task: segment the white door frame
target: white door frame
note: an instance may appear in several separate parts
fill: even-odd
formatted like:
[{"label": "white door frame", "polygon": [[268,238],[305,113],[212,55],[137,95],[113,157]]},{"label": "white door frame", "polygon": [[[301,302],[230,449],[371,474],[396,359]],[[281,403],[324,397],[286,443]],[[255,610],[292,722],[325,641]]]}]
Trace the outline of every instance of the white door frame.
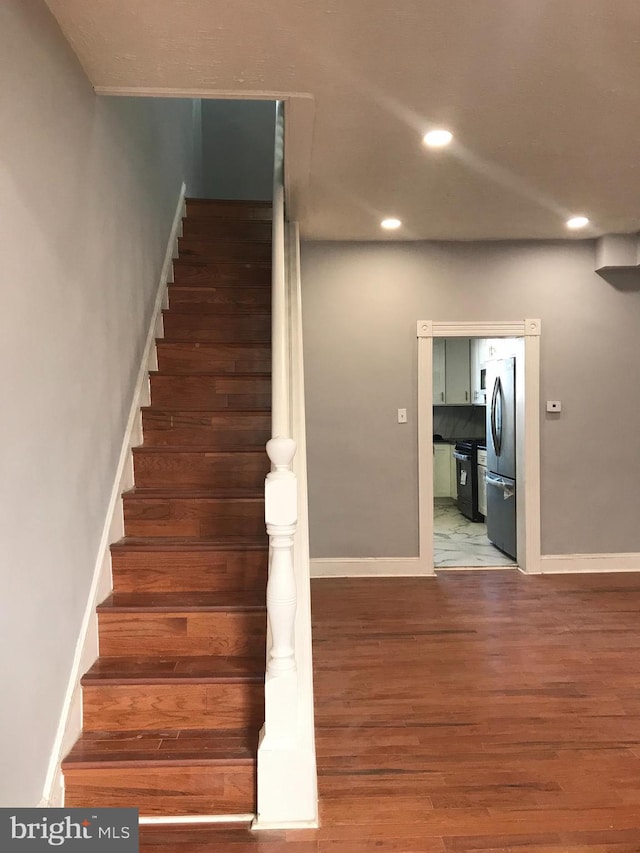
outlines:
[{"label": "white door frame", "polygon": [[517,481],[516,498],[517,520],[517,563],[520,570],[528,574],[540,573],[540,358],[541,321],[537,318],[511,322],[441,322],[426,320],[417,322],[418,352],[418,450],[419,472],[419,545],[420,563],[425,573],[434,574],[433,473],[433,337],[472,337],[485,338],[516,337],[524,339],[524,365],[518,365],[517,389],[525,389],[516,395],[517,455]]}]

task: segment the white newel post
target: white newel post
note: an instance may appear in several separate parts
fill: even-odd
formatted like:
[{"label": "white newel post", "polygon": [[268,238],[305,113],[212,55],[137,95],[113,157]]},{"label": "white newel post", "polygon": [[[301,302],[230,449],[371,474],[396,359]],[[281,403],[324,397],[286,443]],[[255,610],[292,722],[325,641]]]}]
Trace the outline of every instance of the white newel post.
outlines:
[{"label": "white newel post", "polygon": [[258,812],[253,829],[293,826],[315,826],[315,763],[301,743],[300,721],[298,717],[299,687],[295,653],[296,591],[295,569],[293,548],[298,516],[297,479],[290,466],[296,451],[296,442],[291,438],[276,437],[267,442],[267,452],[273,467],[265,482],[265,519],[270,542],[269,574],[267,586],[267,611],[269,630],[265,684],[265,722],[261,735],[258,756]]},{"label": "white newel post", "polygon": [[274,678],[286,673],[295,673],[296,668],[294,643],[296,604],[296,590],[293,555],[294,539],[297,522],[297,479],[291,468],[292,461],[296,451],[296,442],[291,438],[275,437],[268,442],[266,447],[273,469],[266,477],[265,488],[265,518],[271,553],[266,599],[271,641],[267,663],[267,678]]}]

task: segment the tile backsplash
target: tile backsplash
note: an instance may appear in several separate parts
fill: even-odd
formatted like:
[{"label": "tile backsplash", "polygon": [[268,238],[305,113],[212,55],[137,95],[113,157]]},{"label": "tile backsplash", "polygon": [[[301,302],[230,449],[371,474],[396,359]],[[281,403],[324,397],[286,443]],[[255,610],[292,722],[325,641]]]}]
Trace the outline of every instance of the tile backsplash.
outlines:
[{"label": "tile backsplash", "polygon": [[444,439],[485,438],[485,427],[486,407],[482,406],[433,406],[433,434],[440,434]]}]

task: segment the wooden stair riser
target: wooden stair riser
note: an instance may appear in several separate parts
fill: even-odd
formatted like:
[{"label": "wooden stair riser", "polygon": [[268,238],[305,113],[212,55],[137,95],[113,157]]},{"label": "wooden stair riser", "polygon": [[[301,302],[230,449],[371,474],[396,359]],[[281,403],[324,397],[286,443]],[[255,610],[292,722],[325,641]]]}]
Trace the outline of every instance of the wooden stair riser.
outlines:
[{"label": "wooden stair riser", "polygon": [[182,236],[187,239],[201,239],[226,241],[231,240],[263,241],[271,245],[272,235],[272,222],[268,220],[263,221],[257,220],[224,219],[212,217],[187,216],[182,222]]},{"label": "wooden stair riser", "polygon": [[260,413],[246,412],[203,412],[165,411],[158,409],[148,408],[143,410],[142,416],[144,443],[148,446],[205,446],[209,449],[241,446],[252,447],[263,447],[271,437],[271,416],[269,412]]},{"label": "wooden stair riser", "polygon": [[248,343],[270,343],[271,335],[271,319],[269,315],[246,315],[214,316],[189,312],[164,311],[163,316],[164,335],[167,340],[184,341]]},{"label": "wooden stair riser", "polygon": [[260,682],[240,682],[215,683],[195,682],[84,685],[83,690],[83,726],[86,731],[117,731],[150,730],[177,731],[187,729],[235,729],[256,727],[256,733],[264,720],[264,685]]},{"label": "wooden stair riser", "polygon": [[154,766],[136,766],[120,768],[106,767],[71,768],[65,770],[65,807],[130,807],[134,803],[142,816],[175,816],[253,813],[255,809],[256,773],[255,764],[219,766],[204,762],[199,764],[186,764]]},{"label": "wooden stair riser", "polygon": [[272,217],[272,207],[271,203],[264,202],[203,200],[199,199],[187,199],[186,204],[186,218],[211,218],[232,220],[271,221]]},{"label": "wooden stair riser", "polygon": [[123,502],[124,508],[125,536],[173,537],[177,536],[209,538],[216,536],[258,536],[264,534],[264,498],[235,499],[169,496],[165,498],[154,498],[137,495],[125,496]]},{"label": "wooden stair riser", "polygon": [[266,614],[264,610],[255,611],[167,612],[99,613],[99,645],[101,657],[123,657],[139,655],[146,657],[167,655],[194,656],[218,655],[223,656],[249,656],[266,645]]},{"label": "wooden stair riser", "polygon": [[253,260],[262,261],[270,261],[272,252],[271,243],[259,242],[235,241],[223,241],[194,237],[183,237],[178,239],[178,257],[185,259],[196,258],[201,259],[249,261]]},{"label": "wooden stair riser", "polygon": [[177,343],[157,341],[158,372],[185,373],[268,373],[271,369],[271,347],[267,344],[249,344],[241,345],[219,344]]},{"label": "wooden stair riser", "polygon": [[221,261],[211,261],[205,262],[178,258],[173,261],[173,273],[174,283],[179,286],[201,287],[232,286],[240,288],[246,286],[250,287],[261,286],[270,287],[272,279],[271,264],[264,262]]},{"label": "wooden stair riser", "polygon": [[252,488],[258,489],[263,485],[266,475],[270,469],[270,462],[266,453],[261,451],[232,453],[197,451],[151,451],[146,450],[133,450],[135,483],[137,487],[163,488],[172,486]]},{"label": "wooden stair riser", "polygon": [[269,376],[204,375],[188,375],[156,374],[150,375],[151,402],[154,407],[193,410],[209,409],[213,410],[265,408],[271,404],[271,381]]},{"label": "wooden stair riser", "polygon": [[233,592],[239,590],[252,591],[265,588],[267,575],[267,550],[243,550],[223,551],[186,549],[161,551],[113,547],[111,554],[114,592],[149,592],[153,593],[182,592]]},{"label": "wooden stair riser", "polygon": [[191,287],[182,285],[177,285],[168,287],[169,308],[184,312],[194,311],[209,314],[221,313],[230,314],[270,313],[271,305],[271,293],[270,288],[262,286],[255,287],[247,286],[242,287],[230,286]]}]

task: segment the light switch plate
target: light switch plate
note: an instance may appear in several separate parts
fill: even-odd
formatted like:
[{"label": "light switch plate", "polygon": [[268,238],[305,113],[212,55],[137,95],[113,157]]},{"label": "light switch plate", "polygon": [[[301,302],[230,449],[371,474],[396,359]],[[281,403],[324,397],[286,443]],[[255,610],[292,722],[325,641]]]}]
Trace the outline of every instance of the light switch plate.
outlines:
[{"label": "light switch plate", "polygon": [[556,413],[561,412],[562,406],[561,401],[553,400],[548,400],[546,403],[546,411],[550,413]]},{"label": "light switch plate", "polygon": [[398,423],[402,424],[403,423],[407,423],[407,409],[405,408],[401,408],[397,410],[397,417]]}]

